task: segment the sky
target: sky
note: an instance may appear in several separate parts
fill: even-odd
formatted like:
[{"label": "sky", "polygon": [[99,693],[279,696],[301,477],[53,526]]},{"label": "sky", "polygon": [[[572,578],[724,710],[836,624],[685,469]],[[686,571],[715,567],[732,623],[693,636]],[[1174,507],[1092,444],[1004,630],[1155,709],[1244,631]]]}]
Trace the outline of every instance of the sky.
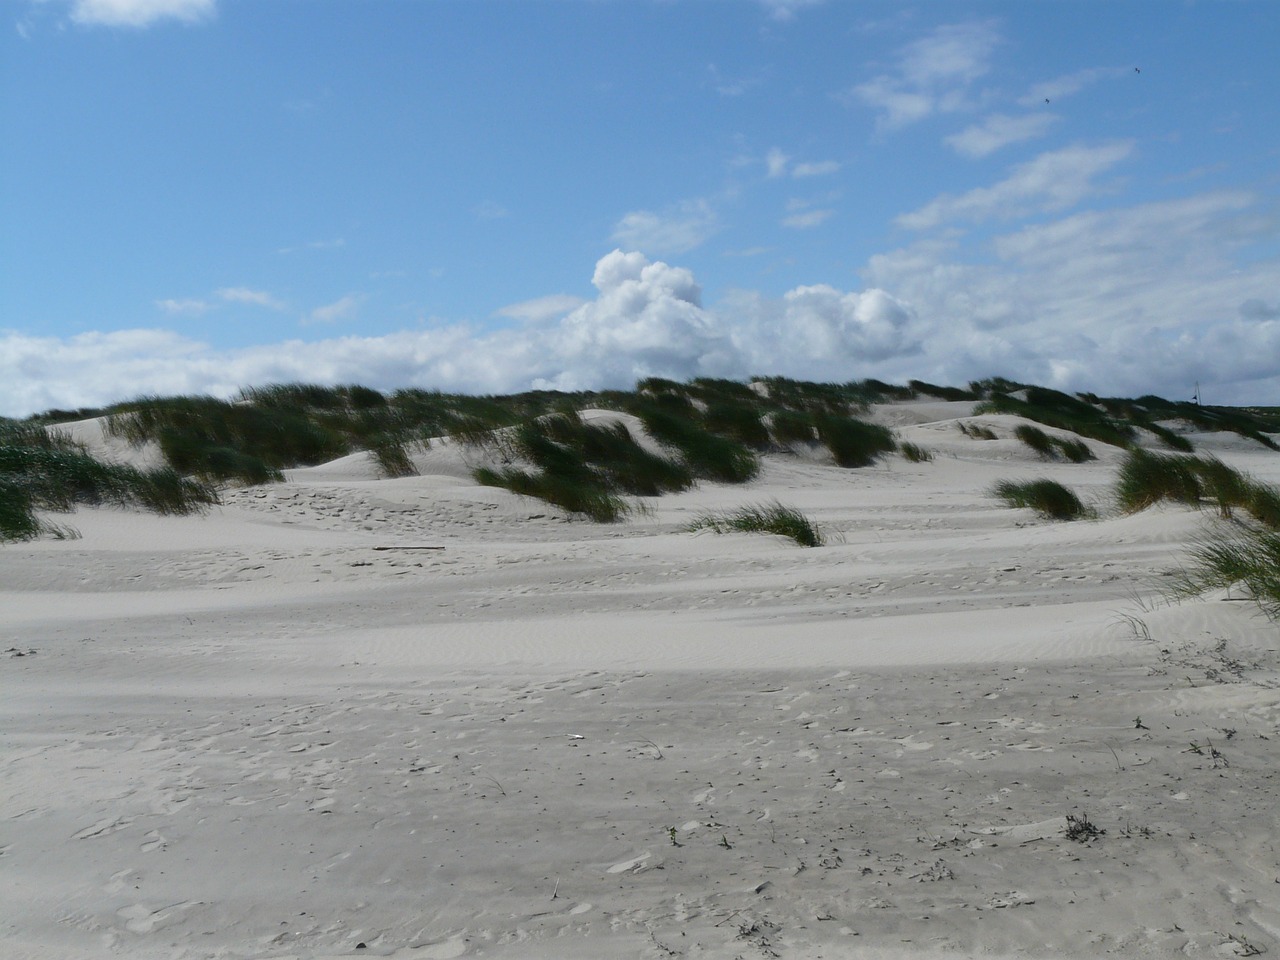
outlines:
[{"label": "sky", "polygon": [[965,382],[990,375],[1108,396],[1158,395],[1223,404],[1280,404],[1280,5],[1272,0],[1133,2],[757,0],[0,0],[0,416],[95,406],[146,394],[207,393],[228,398],[245,386],[298,381],[481,393],[628,388],[644,376]]}]

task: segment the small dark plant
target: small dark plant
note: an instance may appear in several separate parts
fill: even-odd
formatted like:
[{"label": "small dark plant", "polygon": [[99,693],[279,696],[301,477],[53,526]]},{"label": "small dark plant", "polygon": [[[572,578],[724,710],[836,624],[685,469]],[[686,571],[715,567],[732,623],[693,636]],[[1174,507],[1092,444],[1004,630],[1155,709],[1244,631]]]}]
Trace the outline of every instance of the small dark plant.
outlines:
[{"label": "small dark plant", "polygon": [[1072,814],[1066,816],[1067,824],[1065,834],[1066,838],[1073,841],[1083,843],[1105,836],[1106,830],[1098,827],[1091,821],[1085,812],[1078,817]]}]

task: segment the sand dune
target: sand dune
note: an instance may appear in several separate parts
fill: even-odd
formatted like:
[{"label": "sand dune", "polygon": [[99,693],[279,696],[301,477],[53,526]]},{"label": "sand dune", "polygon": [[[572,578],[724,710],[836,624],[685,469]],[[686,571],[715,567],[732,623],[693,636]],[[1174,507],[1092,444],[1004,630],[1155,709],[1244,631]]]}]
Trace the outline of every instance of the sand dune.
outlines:
[{"label": "sand dune", "polygon": [[[1104,509],[1120,452],[1091,442],[1100,459],[1081,465],[1043,463],[1017,440],[971,441],[954,426],[961,417],[1010,437],[1016,417],[969,417],[971,405],[930,402],[881,407],[874,415],[936,457],[846,472],[804,457],[772,457],[748,487],[710,485],[654,500],[630,523],[600,527],[470,480],[468,458],[444,441],[414,455],[420,476],[385,481],[365,454],[288,473],[286,483],[231,491],[206,517],[162,518],[89,508],[64,519],[82,538],[0,547],[4,687],[0,862],[0,953],[12,958],[631,957],[1233,957],[1280,949],[1280,632],[1249,604],[1219,595],[1174,607],[1158,603],[1159,588],[1206,517],[1174,507],[1119,517]],[[834,538],[811,551],[774,537],[684,532],[697,513],[775,498],[804,511]],[[1100,520],[1052,525],[988,497],[993,481],[1052,475],[1104,507]],[[1280,482],[1280,456],[1233,435],[1194,435],[1199,447],[1267,482]],[[87,421],[75,435],[116,459],[154,455],[107,443]]]}]

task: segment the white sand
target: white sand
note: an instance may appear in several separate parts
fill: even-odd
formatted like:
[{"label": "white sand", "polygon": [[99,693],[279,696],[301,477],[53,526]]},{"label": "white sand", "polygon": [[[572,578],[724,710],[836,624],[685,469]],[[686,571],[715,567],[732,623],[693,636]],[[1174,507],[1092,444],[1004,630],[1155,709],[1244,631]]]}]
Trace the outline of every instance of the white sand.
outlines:
[{"label": "white sand", "polygon": [[[745,488],[710,486],[649,502],[650,514],[617,527],[565,521],[550,507],[472,484],[458,452],[440,444],[418,458],[424,476],[382,481],[363,455],[291,474],[285,484],[233,492],[208,517],[168,519],[95,509],[64,518],[83,538],[0,547],[1,710],[0,954],[7,958],[494,957],[1230,957],[1280,949],[1280,631],[1249,604],[1220,599],[1151,608],[1162,580],[1207,518],[1179,508],[1070,524],[1047,524],[985,495],[994,480],[1049,475],[1102,502],[1120,452],[1093,442],[1097,463],[1044,465],[1016,440],[970,441],[954,427],[963,406],[928,402],[885,407],[876,414],[937,458],[849,472],[801,459],[769,458],[759,481]],[[776,498],[806,512],[837,539],[814,551],[772,537],[681,532],[698,512]],[[1270,483],[1280,481],[1280,457],[1240,438],[1195,436],[1202,448]],[[1086,843],[1068,838],[1069,815],[1107,831]],[[1016,418],[977,417],[1007,438]]]}]

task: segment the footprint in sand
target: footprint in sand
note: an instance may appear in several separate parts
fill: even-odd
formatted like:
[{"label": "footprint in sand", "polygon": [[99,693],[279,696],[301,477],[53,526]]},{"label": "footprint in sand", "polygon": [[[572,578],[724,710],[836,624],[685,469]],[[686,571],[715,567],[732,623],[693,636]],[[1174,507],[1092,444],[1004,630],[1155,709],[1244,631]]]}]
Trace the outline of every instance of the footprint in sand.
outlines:
[{"label": "footprint in sand", "polygon": [[176,915],[198,904],[191,901],[185,901],[172,904],[153,910],[141,904],[136,904],[117,910],[117,916],[124,920],[126,930],[135,933],[149,933],[161,926]]},{"label": "footprint in sand", "polygon": [[645,850],[645,852],[631,859],[614,864],[607,869],[607,873],[612,874],[617,874],[630,871],[638,872],[651,857],[651,852]]},{"label": "footprint in sand", "polygon": [[166,843],[166,839],[157,831],[152,830],[144,838],[144,842],[139,849],[144,852],[150,852],[157,849],[162,849]]},{"label": "footprint in sand", "polygon": [[112,818],[101,820],[94,824],[81,830],[72,836],[74,840],[98,838],[125,828],[133,822],[133,818]]}]

